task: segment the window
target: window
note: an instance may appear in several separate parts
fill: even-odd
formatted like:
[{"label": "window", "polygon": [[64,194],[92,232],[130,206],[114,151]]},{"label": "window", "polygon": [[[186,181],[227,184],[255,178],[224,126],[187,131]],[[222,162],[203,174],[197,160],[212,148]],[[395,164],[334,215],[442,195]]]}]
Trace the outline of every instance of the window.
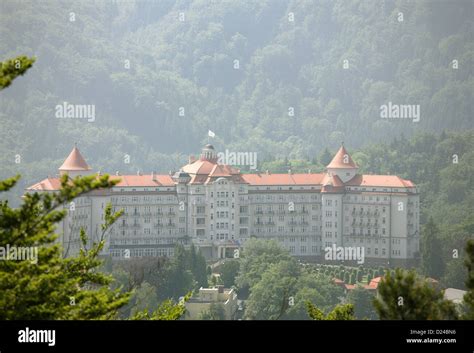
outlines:
[{"label": "window", "polygon": [[205,223],[205,218],[197,218],[196,220],[196,224],[199,225],[204,225]]}]

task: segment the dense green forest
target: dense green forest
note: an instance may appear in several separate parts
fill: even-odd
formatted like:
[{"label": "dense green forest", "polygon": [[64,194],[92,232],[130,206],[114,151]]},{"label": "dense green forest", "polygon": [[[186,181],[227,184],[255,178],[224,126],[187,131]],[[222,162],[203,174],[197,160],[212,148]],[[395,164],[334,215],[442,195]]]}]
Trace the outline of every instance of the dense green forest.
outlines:
[{"label": "dense green forest", "polygon": [[[22,55],[37,57],[34,67],[14,85],[0,94],[0,178],[22,173],[23,178],[10,197],[16,201],[24,186],[54,173],[76,141],[94,169],[134,173],[138,170],[167,172],[178,167],[206,141],[209,128],[217,134],[213,142],[219,150],[256,151],[260,162],[272,159],[312,160],[326,148],[332,151],[343,140],[351,151],[365,148],[368,144],[390,141],[404,134],[407,138],[417,133],[472,129],[474,75],[474,14],[472,1],[380,1],[376,0],[302,1],[180,1],[168,0],[146,1],[6,1],[0,4],[0,47],[3,60]],[[413,181],[424,184],[426,175],[434,176],[439,168],[413,171],[416,165],[404,165],[408,146],[396,142],[396,147],[380,147],[365,159],[366,154],[358,155],[365,169],[375,172],[388,170],[405,174],[421,174]],[[96,105],[95,121],[55,118],[55,106],[64,102]],[[420,122],[403,119],[380,119],[380,106],[388,102],[420,105]],[[124,154],[131,157],[129,164],[124,163]],[[393,156],[385,156],[388,148]]]}]

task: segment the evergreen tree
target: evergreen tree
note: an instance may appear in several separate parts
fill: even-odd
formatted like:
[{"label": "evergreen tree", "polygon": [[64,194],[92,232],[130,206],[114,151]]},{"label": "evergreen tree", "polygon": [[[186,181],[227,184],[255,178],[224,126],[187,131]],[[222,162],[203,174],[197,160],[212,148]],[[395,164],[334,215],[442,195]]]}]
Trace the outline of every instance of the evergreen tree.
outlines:
[{"label": "evergreen tree", "polygon": [[29,58],[25,56],[19,56],[15,58],[8,60],[4,62],[0,62],[0,90],[1,90],[9,86],[15,78],[21,75],[24,75],[29,68],[31,68],[36,59],[34,58]]},{"label": "evergreen tree", "polygon": [[187,267],[189,268],[193,275],[194,279],[196,283],[196,287],[197,289],[201,287],[207,287],[208,282],[207,275],[206,262],[200,251],[192,244],[188,252],[189,256]]},{"label": "evergreen tree", "polygon": [[467,254],[467,259],[465,263],[468,271],[468,276],[466,282],[466,287],[468,292],[465,295],[463,299],[467,311],[464,318],[470,320],[474,320],[474,240],[469,240],[467,244],[466,250]]},{"label": "evergreen tree", "polygon": [[330,163],[332,159],[332,155],[331,154],[327,148],[325,148],[319,157],[319,160],[322,166],[326,166]]},{"label": "evergreen tree", "polygon": [[238,274],[240,266],[238,260],[228,260],[223,264],[221,265],[219,270],[221,275],[221,278],[226,288],[229,288],[235,285],[235,279]]},{"label": "evergreen tree", "polygon": [[408,272],[397,268],[394,275],[388,272],[378,287],[378,296],[374,301],[375,308],[381,320],[432,320],[453,319],[457,318],[455,307],[453,303],[444,299],[442,291],[438,291],[425,281],[419,278],[413,270]]},{"label": "evergreen tree", "polygon": [[[105,233],[122,212],[113,213],[110,204],[106,207],[101,240],[89,246],[87,236],[82,228],[80,235],[82,246],[78,257],[62,258],[62,248],[56,241],[55,224],[64,219],[67,211],[59,209],[61,206],[90,191],[114,186],[117,181],[110,181],[106,175],[100,177],[92,176],[70,179],[65,174],[61,179],[61,189],[58,193],[25,194],[21,207],[13,209],[9,207],[8,201],[0,201],[0,243],[1,247],[37,249],[37,261],[21,260],[5,260],[0,262],[0,320],[67,319],[110,319],[115,318],[118,310],[128,302],[130,294],[108,289],[113,278],[96,270],[103,262],[97,258],[105,243]],[[19,180],[19,176],[0,182],[0,192],[9,191]]]},{"label": "evergreen tree", "polygon": [[372,304],[374,298],[373,294],[363,287],[357,285],[354,289],[349,292],[347,296],[347,301],[354,305],[354,316],[358,319],[370,319],[372,320],[377,318],[375,310]]},{"label": "evergreen tree", "polygon": [[427,276],[432,277],[438,279],[443,275],[444,271],[444,265],[442,253],[442,248],[441,243],[439,239],[439,230],[432,217],[430,217],[429,221],[423,228],[422,234],[421,255],[421,265],[423,273]]},{"label": "evergreen tree", "polygon": [[342,304],[338,305],[330,312],[326,315],[318,308],[310,302],[306,302],[308,314],[313,320],[355,320],[354,313],[354,306],[351,304]]}]

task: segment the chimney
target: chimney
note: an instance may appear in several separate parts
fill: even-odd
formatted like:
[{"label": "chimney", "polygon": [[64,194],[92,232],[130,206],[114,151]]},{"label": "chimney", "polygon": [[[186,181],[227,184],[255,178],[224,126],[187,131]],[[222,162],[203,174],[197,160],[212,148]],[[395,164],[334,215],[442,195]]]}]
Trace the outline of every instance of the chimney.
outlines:
[{"label": "chimney", "polygon": [[141,176],[141,174],[140,170],[137,170],[137,175],[140,176]]},{"label": "chimney", "polygon": [[97,173],[97,176],[101,176],[101,171],[100,169]]},{"label": "chimney", "polygon": [[218,293],[222,294],[223,292],[224,294],[224,286],[222,285],[217,285]]},{"label": "chimney", "polygon": [[118,176],[120,175],[119,171],[116,171],[115,175]]},{"label": "chimney", "polygon": [[195,156],[191,155],[189,157],[189,164],[190,164],[194,163],[196,159]]},{"label": "chimney", "polygon": [[152,181],[156,181],[156,176],[154,171],[152,171],[151,176]]},{"label": "chimney", "polygon": [[292,170],[290,168],[288,171],[289,176],[290,175],[292,174]]},{"label": "chimney", "polygon": [[311,174],[312,170],[310,169],[308,169],[308,174]]}]

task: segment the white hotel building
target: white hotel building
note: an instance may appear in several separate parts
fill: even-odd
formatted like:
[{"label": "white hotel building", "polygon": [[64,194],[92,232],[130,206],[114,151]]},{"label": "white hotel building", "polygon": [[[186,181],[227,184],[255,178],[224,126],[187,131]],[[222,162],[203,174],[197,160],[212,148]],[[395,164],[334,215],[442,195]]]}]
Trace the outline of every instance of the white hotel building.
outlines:
[{"label": "white hotel building", "polygon": [[[290,171],[286,174],[261,173],[257,174],[243,174],[236,168],[218,163],[217,155],[212,145],[205,145],[199,159],[191,157],[189,163],[173,175],[150,174],[146,175],[117,175],[110,177],[121,181],[112,189],[95,191],[76,199],[72,205],[66,205],[69,210],[68,215],[59,227],[60,239],[69,254],[77,253],[80,245],[79,231],[82,226],[93,241],[100,237],[104,208],[109,201],[116,210],[124,209],[124,214],[109,230],[105,252],[115,258],[149,256],[169,256],[173,254],[175,244],[194,242],[207,258],[232,257],[235,249],[240,247],[250,238],[275,239],[295,256],[308,260],[324,262],[324,248],[335,244],[342,247],[364,247],[365,263],[403,266],[412,265],[419,255],[419,196],[416,186],[410,181],[391,175],[359,175],[357,166],[342,145],[323,173],[294,174]],[[94,174],[76,147],[75,147],[59,169],[60,174],[67,173],[71,176]],[[28,188],[27,192],[56,192],[60,185],[59,178],[50,177]]]}]

